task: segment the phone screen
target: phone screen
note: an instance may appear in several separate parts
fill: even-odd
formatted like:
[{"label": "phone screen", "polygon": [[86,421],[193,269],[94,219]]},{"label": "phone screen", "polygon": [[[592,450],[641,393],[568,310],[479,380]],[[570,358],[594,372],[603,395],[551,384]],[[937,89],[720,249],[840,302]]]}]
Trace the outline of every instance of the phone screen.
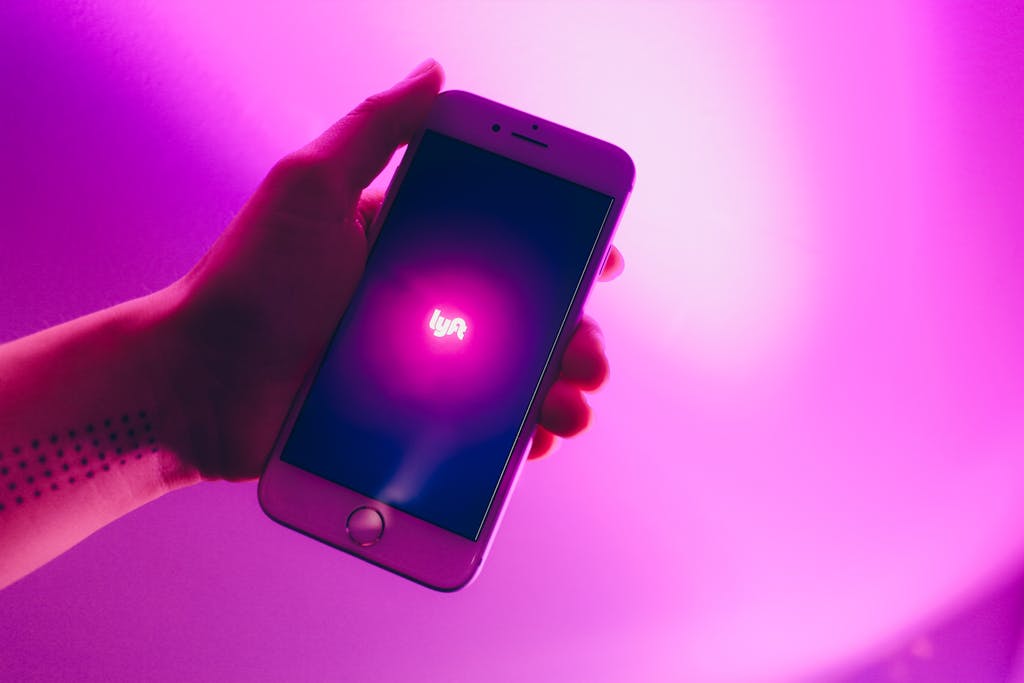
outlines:
[{"label": "phone screen", "polygon": [[363,279],[337,329],[283,451],[282,460],[469,539],[476,540],[614,198],[437,132],[425,131],[369,258]]}]

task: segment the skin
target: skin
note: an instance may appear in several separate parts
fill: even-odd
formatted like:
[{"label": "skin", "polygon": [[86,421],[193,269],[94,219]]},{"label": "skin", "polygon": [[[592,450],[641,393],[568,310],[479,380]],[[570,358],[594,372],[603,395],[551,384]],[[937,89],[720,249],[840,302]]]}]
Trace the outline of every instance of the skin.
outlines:
[{"label": "skin", "polygon": [[[14,582],[108,523],[151,500],[176,489],[209,480],[248,480],[257,477],[303,378],[325,346],[362,275],[382,195],[365,189],[421,125],[444,80],[441,67],[430,59],[391,89],[370,97],[315,140],[278,162],[224,232],[192,270],[167,288],[0,346],[0,588]],[[557,381],[544,399],[540,422],[531,444],[531,459],[550,453],[559,440],[584,430],[592,417],[584,395],[603,385],[609,373],[600,331],[594,320],[584,317],[570,341]],[[614,248],[600,277],[607,281],[623,269],[622,255]]]}]

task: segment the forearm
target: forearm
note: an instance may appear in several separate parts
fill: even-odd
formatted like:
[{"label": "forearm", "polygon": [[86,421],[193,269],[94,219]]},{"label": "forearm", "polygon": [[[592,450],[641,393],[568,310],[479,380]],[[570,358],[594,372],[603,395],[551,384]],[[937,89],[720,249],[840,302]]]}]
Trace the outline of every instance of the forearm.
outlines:
[{"label": "forearm", "polygon": [[200,480],[192,468],[182,465],[182,454],[196,447],[202,392],[187,383],[195,380],[177,366],[180,355],[169,324],[175,305],[174,290],[160,291],[0,346],[0,589],[37,568],[109,522],[172,489]]}]

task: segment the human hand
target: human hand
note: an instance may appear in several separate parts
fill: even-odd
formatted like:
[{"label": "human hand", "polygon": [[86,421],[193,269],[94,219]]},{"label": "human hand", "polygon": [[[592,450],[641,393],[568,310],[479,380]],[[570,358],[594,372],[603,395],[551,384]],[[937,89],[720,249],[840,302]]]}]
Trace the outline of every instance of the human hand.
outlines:
[{"label": "human hand", "polygon": [[[393,155],[420,128],[443,81],[443,70],[431,59],[389,90],[369,98],[313,141],[276,164],[235,219],[195,267],[169,290],[175,293],[174,326],[183,366],[178,372],[179,394],[202,397],[193,447],[180,455],[187,471],[202,478],[240,480],[258,476],[301,383],[322,350],[354,292],[375,236],[369,232],[384,197],[366,188]],[[588,426],[591,414],[583,393],[600,387],[607,379],[608,365],[597,324],[584,317],[567,348],[559,378],[545,398],[540,421],[531,446],[531,459],[551,451],[558,437],[571,436]],[[622,255],[614,248],[601,276],[608,280],[622,270]]]}]

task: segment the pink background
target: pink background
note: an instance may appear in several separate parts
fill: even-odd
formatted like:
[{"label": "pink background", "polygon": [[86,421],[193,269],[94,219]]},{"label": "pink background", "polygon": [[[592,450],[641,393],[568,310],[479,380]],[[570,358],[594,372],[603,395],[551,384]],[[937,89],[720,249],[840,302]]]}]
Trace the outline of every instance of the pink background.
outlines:
[{"label": "pink background", "polygon": [[497,681],[1002,680],[1013,654],[1024,552],[1024,191],[1024,13],[969,3],[664,3],[602,2],[214,3],[3,3],[0,7],[0,339],[8,339],[161,287],[182,274],[214,239],[273,161],[429,55],[446,65],[449,87],[470,90],[611,140],[630,151],[639,169],[636,190],[616,241],[629,260],[623,278],[596,291],[589,309],[605,326],[614,377],[592,401],[598,418],[589,432],[526,471],[482,578],[463,594],[437,595],[282,529],[259,513],[253,485],[205,485],[166,497],[109,527],[0,595],[0,679]]}]

